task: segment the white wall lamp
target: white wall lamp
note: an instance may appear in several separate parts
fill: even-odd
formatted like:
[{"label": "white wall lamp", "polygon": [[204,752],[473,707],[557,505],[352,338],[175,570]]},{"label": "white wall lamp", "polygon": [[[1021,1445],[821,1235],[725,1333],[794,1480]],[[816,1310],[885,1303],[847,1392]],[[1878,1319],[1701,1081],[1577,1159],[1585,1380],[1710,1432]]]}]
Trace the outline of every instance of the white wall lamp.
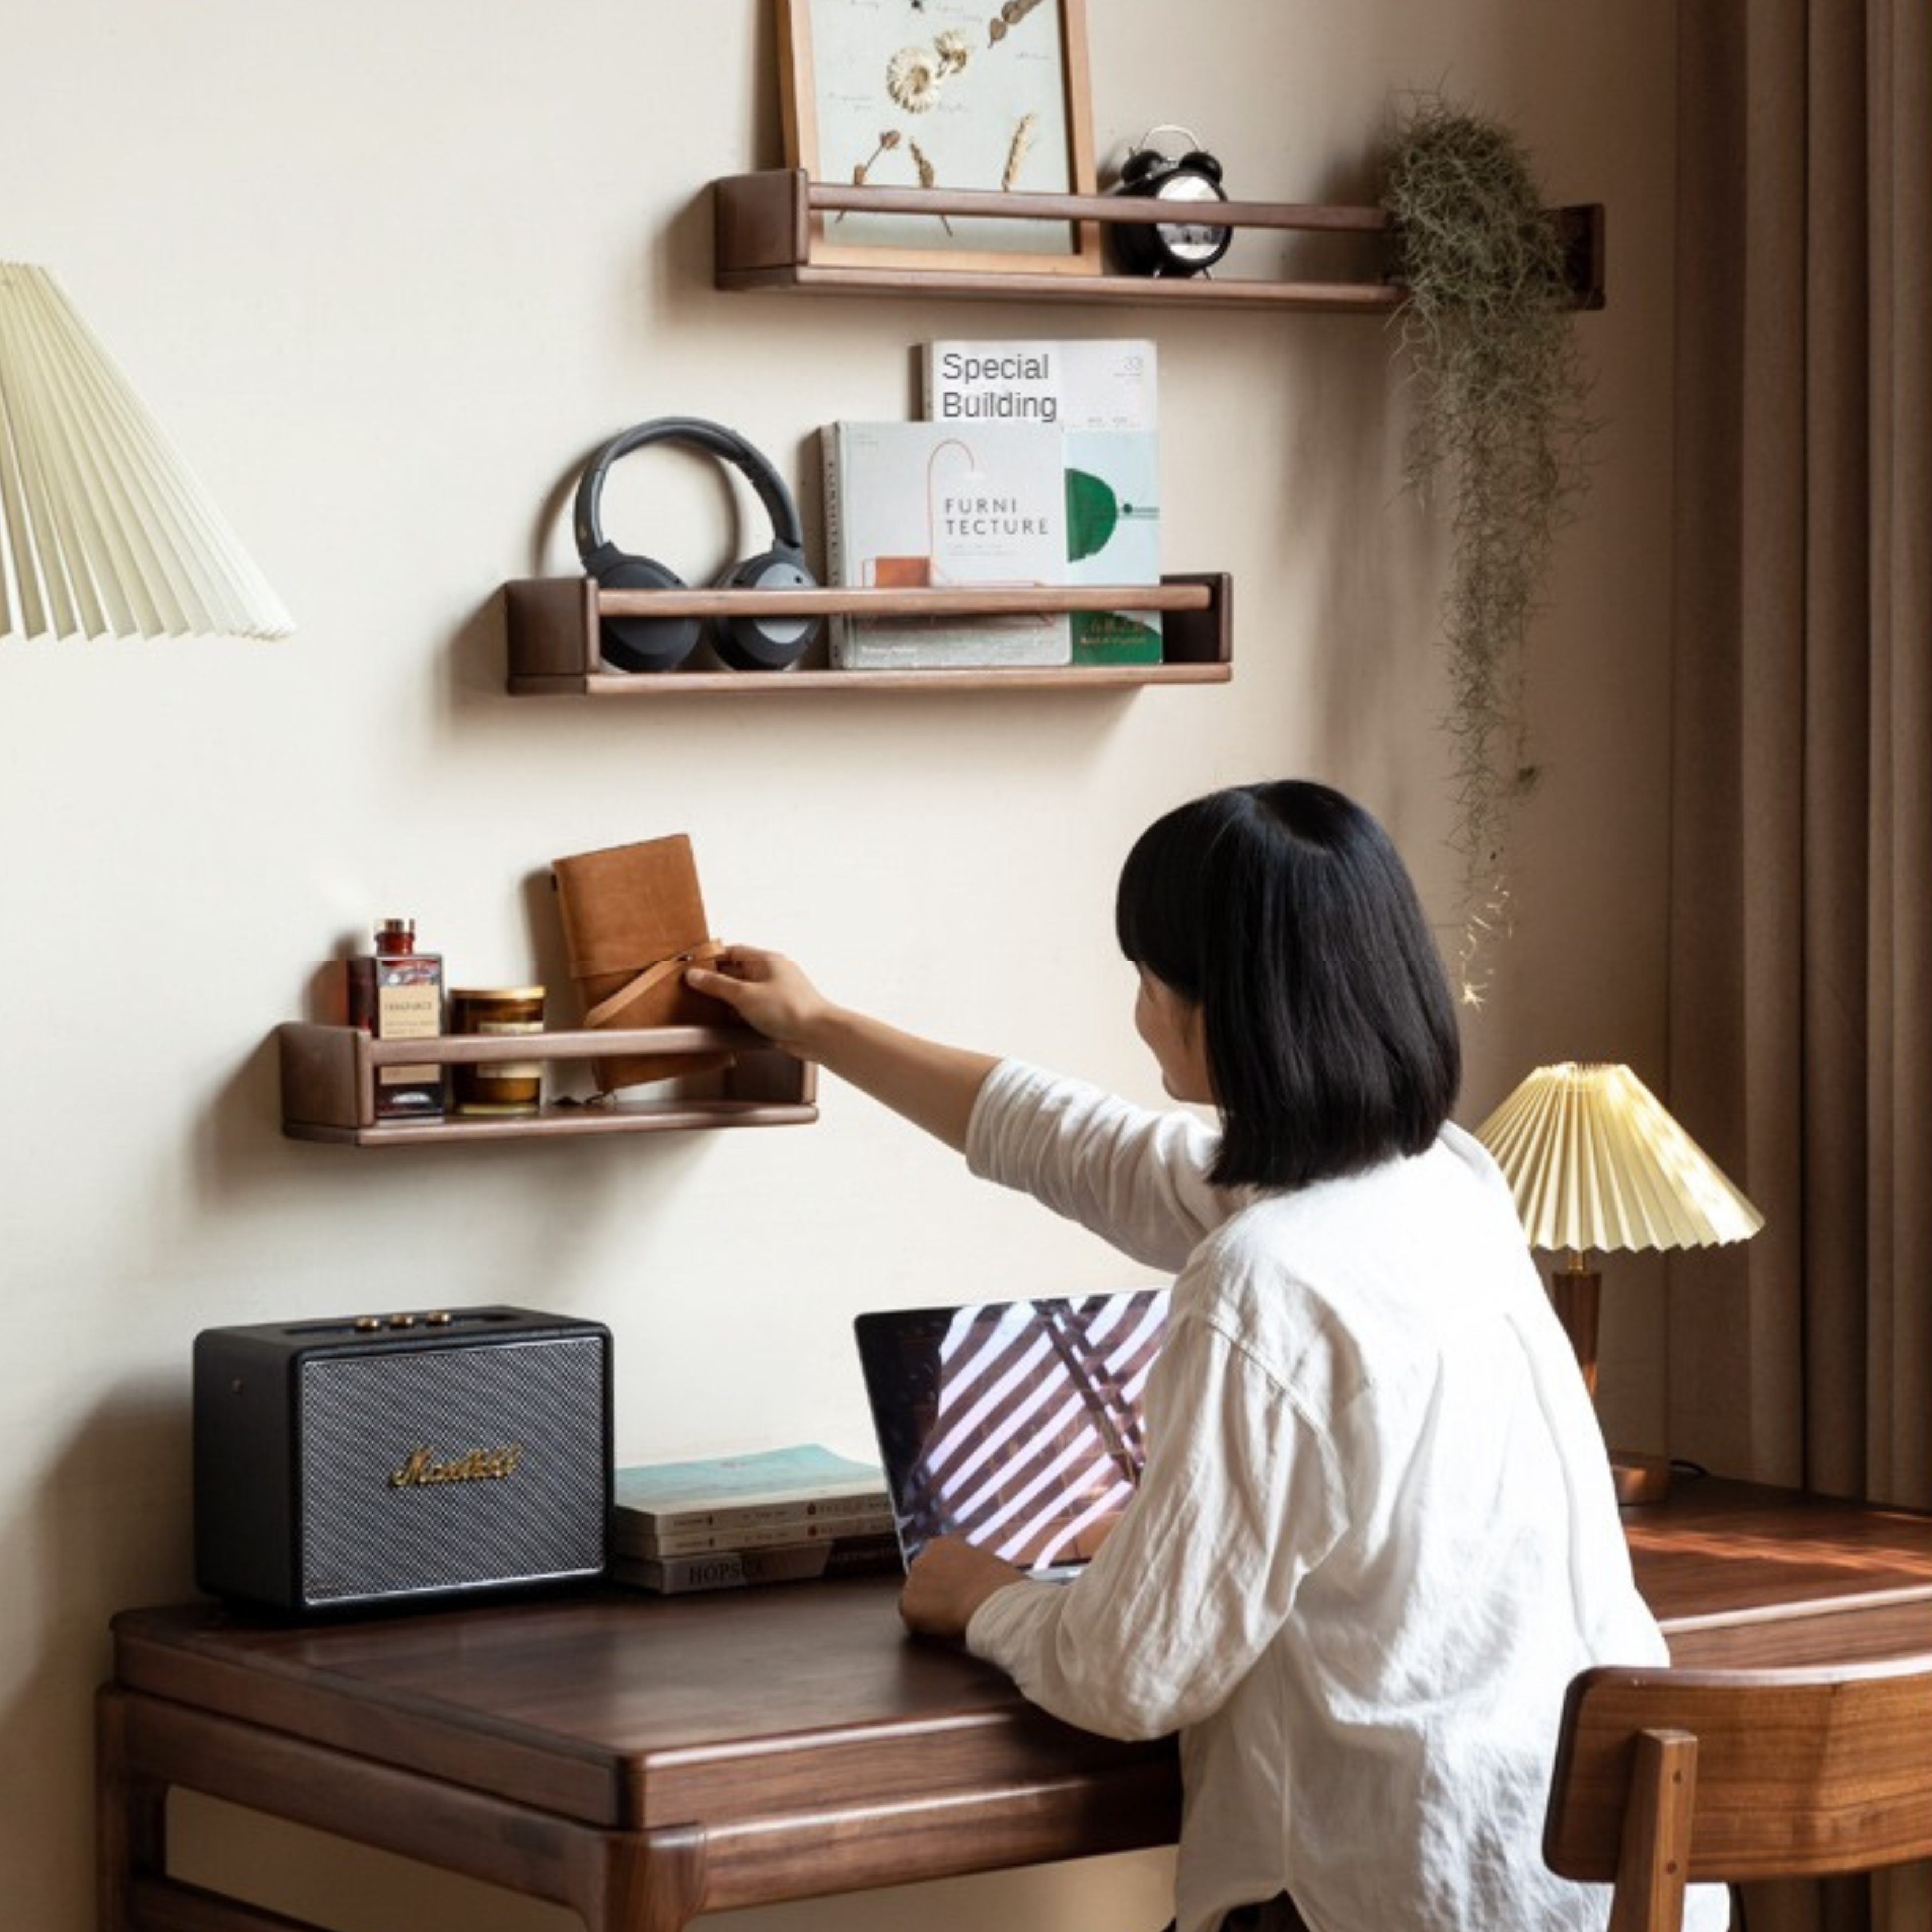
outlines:
[{"label": "white wall lamp", "polygon": [[293,628],[287,614],[219,512],[50,274],[38,267],[0,262],[0,638],[217,635],[280,638]]}]

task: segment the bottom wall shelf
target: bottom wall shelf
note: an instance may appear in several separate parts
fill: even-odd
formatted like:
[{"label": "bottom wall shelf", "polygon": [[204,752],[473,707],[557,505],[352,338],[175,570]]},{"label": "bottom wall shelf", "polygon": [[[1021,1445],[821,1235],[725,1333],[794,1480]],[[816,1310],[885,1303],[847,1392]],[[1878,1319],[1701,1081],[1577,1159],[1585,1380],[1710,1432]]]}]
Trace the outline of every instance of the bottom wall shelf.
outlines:
[{"label": "bottom wall shelf", "polygon": [[[512,1038],[452,1035],[425,1041],[382,1042],[353,1027],[307,1022],[286,1022],[278,1028],[284,1135],[293,1138],[380,1148],[545,1137],[811,1124],[816,1120],[815,1070],[745,1028],[694,1028],[548,1033]],[[623,1097],[549,1100],[536,1113],[379,1119],[374,1105],[382,1067],[538,1060],[561,1064],[640,1053],[659,1057],[730,1056],[728,1064],[628,1090]]]}]

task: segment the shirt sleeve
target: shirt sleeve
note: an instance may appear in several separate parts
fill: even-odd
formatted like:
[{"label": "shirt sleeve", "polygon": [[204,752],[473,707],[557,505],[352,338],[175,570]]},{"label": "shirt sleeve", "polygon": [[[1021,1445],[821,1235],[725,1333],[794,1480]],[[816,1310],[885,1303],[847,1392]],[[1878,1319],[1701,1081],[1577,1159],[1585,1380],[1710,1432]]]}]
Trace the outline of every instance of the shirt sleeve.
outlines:
[{"label": "shirt sleeve", "polygon": [[1216,1144],[1214,1130],[1192,1114],[1138,1108],[1095,1087],[1008,1060],[1000,1064],[982,1084],[969,1123],[965,1154],[974,1174],[1031,1195],[1049,1208],[1084,1226],[1136,1261],[1171,1271],[1179,1270],[1204,1237],[1225,1221],[1238,1204],[1235,1196],[1208,1181]]},{"label": "shirt sleeve", "polygon": [[1150,1460],[1136,1497],[1087,1570],[1070,1583],[1023,1582],[995,1592],[974,1614],[966,1634],[969,1649],[1006,1670],[1029,1700],[1078,1726],[1122,1739],[1158,1736],[1197,1723],[1216,1709],[1246,1675],[1289,1614],[1299,1583],[1342,1534],[1341,1489],[1324,1442],[1278,1384],[1228,1338],[1202,1319],[1187,1318],[1174,1327],[1148,1387]]}]

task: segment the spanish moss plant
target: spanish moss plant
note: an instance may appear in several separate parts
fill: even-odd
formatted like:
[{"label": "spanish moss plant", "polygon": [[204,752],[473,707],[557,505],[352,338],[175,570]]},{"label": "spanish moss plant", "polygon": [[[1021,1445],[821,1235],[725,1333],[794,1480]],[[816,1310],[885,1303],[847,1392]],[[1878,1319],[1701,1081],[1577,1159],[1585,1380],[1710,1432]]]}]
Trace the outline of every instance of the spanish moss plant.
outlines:
[{"label": "spanish moss plant", "polygon": [[1403,467],[1406,484],[1426,495],[1442,491],[1452,531],[1451,561],[1442,618],[1449,671],[1454,847],[1459,859],[1460,997],[1479,1006],[1490,974],[1485,946],[1510,928],[1509,836],[1515,811],[1540,776],[1528,743],[1523,703],[1525,642],[1560,530],[1585,484],[1588,383],[1576,341],[1562,234],[1545,208],[1523,149],[1495,122],[1428,98],[1408,114],[1393,142],[1382,204],[1390,219],[1393,279],[1402,286],[1400,338],[1414,371],[1415,397]]}]

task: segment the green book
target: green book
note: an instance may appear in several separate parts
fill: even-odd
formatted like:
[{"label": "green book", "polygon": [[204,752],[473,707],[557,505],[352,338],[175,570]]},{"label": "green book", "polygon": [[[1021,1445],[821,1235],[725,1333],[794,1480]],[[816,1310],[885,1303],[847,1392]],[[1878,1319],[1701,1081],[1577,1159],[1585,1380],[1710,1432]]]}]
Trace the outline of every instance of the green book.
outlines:
[{"label": "green book", "polygon": [[704,1531],[808,1524],[823,1517],[848,1522],[856,1516],[890,1518],[888,1493],[882,1469],[813,1443],[734,1456],[619,1468],[614,1472],[613,1499],[618,1538],[623,1540],[627,1526],[661,1537],[673,1531]]}]

